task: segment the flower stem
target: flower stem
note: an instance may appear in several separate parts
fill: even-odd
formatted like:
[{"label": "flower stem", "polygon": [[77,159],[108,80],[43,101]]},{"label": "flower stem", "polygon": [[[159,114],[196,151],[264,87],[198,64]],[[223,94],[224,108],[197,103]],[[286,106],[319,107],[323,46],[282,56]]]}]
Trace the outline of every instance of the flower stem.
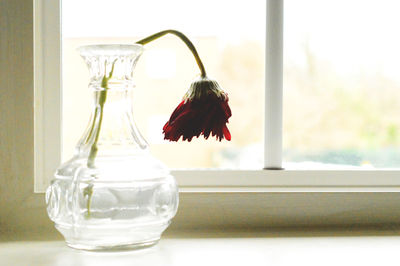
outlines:
[{"label": "flower stem", "polygon": [[94,140],[91,146],[90,151],[88,158],[87,165],[88,167],[93,168],[94,166],[94,161],[96,157],[98,149],[97,145],[101,128],[102,124],[104,109],[104,105],[106,101],[107,98],[108,82],[112,77],[114,70],[116,60],[113,61],[111,70],[108,76],[104,75],[101,83],[101,87],[104,89],[99,92],[98,100],[97,101],[98,105],[99,115],[99,119],[98,126],[96,130],[94,130],[95,124],[94,122],[93,124],[89,134],[88,139],[92,139],[92,134],[95,133]]},{"label": "flower stem", "polygon": [[87,211],[86,217],[87,219],[91,218],[91,213],[90,208],[91,210],[91,205],[93,190],[93,183],[91,183],[84,189],[83,194],[85,198],[87,195],[87,205],[86,203]]},{"label": "flower stem", "polygon": [[[107,78],[106,74],[104,74],[101,84],[103,90],[99,91],[98,99],[97,100],[98,106],[95,108],[99,110],[99,117],[98,126],[95,131],[95,122],[94,120],[89,133],[88,140],[92,138],[92,134],[95,134],[93,143],[90,148],[90,151],[87,162],[87,166],[90,168],[95,168],[95,159],[97,155],[98,149],[97,145],[102,124],[104,109],[104,105],[107,98],[108,82],[112,77],[117,59],[116,58],[112,64],[112,68]],[[91,207],[93,191],[93,182],[85,189],[84,193],[87,197],[87,219],[91,218]],[[106,71],[106,65],[105,68]]]},{"label": "flower stem", "polygon": [[135,43],[139,44],[144,45],[163,36],[167,34],[172,34],[178,37],[185,43],[192,53],[196,60],[196,61],[201,73],[201,77],[206,77],[206,72],[203,64],[199,56],[195,47],[191,41],[182,33],[178,31],[174,30],[165,30],[152,35],[145,38]]},{"label": "flower stem", "polygon": [[[94,166],[94,161],[97,154],[98,149],[97,145],[98,141],[103,118],[104,103],[105,103],[107,96],[107,89],[105,89],[99,92],[99,94],[98,104],[100,105],[98,107],[99,111],[99,117],[98,128],[95,132],[95,134],[94,141],[90,149],[90,151],[87,164],[89,168],[93,168]],[[89,137],[91,137],[92,131]]]}]

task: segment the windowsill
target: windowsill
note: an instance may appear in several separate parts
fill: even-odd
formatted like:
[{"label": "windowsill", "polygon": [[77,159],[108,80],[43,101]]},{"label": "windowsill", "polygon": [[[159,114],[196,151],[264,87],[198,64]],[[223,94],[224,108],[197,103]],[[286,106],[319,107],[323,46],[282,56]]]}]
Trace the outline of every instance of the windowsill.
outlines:
[{"label": "windowsill", "polygon": [[264,192],[400,192],[400,175],[398,170],[199,170],[176,170],[171,173],[176,177],[181,192],[185,193],[206,192],[216,193],[221,192],[239,193],[242,192],[255,192],[259,193]]},{"label": "windowsill", "polygon": [[311,233],[308,237],[298,237],[276,234],[263,234],[227,235],[223,236],[217,235],[183,238],[175,238],[163,237],[158,245],[148,249],[126,252],[82,252],[68,248],[63,241],[29,242],[10,242],[0,243],[0,260],[5,265],[77,265],[168,265],[175,266],[186,265],[210,265],[304,265],[308,266],[326,264],[329,257],[329,265],[391,265],[398,259],[396,250],[400,244],[399,232],[385,233],[378,231],[368,231],[366,236],[360,236],[360,232],[344,236],[334,233],[329,236],[323,236]]},{"label": "windowsill", "polygon": [[[174,169],[171,174],[176,178],[181,193],[249,193],[253,192],[257,193],[270,192],[400,192],[400,170],[229,170],[207,169]],[[44,193],[47,186],[42,186],[38,189],[35,189],[35,193]]]},{"label": "windowsill", "polygon": [[[339,227],[348,226],[391,226],[400,222],[400,193],[390,193],[400,191],[400,176],[398,171],[386,170],[333,170],[314,170],[310,171],[290,170],[175,170],[171,173],[176,177],[180,190],[180,200],[178,212],[167,231],[177,233],[196,230],[251,230],[279,228],[299,228],[303,231],[310,227],[333,226]],[[36,193],[25,199],[23,204],[15,205],[13,213],[17,215],[15,219],[27,222],[19,225],[10,221],[7,226],[16,232],[30,234],[36,231],[44,235],[57,235],[56,229],[47,216],[45,203],[43,194]],[[383,192],[381,193],[364,193],[366,192]]]}]

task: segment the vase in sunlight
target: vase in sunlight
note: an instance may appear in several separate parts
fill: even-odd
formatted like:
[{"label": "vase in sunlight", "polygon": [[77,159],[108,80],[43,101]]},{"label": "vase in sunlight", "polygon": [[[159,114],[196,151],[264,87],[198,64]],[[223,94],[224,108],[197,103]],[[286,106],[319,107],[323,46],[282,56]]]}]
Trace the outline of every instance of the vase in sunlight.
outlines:
[{"label": "vase in sunlight", "polygon": [[151,246],[156,244],[176,213],[178,205],[178,190],[176,182],[166,166],[150,154],[147,143],[135,125],[132,113],[132,102],[134,94],[133,70],[143,50],[142,45],[93,45],[80,47],[78,50],[89,67],[90,77],[89,89],[93,90],[94,108],[87,128],[76,146],[74,156],[58,168],[52,181],[46,192],[46,199],[48,215],[63,236],[70,247],[87,250],[108,250],[133,249]]}]

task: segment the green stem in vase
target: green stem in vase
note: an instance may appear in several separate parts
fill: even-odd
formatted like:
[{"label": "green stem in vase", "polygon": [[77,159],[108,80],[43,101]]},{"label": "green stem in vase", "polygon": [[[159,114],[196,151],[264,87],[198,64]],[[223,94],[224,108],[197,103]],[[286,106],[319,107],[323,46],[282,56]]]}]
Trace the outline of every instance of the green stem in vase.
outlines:
[{"label": "green stem in vase", "polygon": [[[87,164],[89,168],[94,168],[94,161],[97,155],[98,149],[97,145],[103,118],[104,108],[104,104],[106,100],[107,96],[107,89],[103,87],[105,89],[99,92],[98,101],[99,118],[98,127],[96,131],[95,132],[94,141],[90,149],[90,151]],[[93,132],[92,130],[88,138],[92,137]]]},{"label": "green stem in vase", "polygon": [[[101,86],[102,90],[98,92],[98,96],[96,109],[99,111],[99,117],[98,126],[95,130],[95,126],[96,124],[94,120],[87,139],[90,141],[94,133],[94,140],[91,146],[87,162],[87,166],[90,168],[95,168],[95,159],[97,155],[98,149],[97,145],[103,120],[104,106],[107,98],[108,82],[112,77],[117,59],[112,63],[111,71],[108,76],[105,73],[102,79]],[[83,193],[87,198],[87,213],[86,217],[88,220],[91,216],[91,206],[93,191],[93,185],[91,182],[85,189]],[[105,68],[106,70],[106,65]]]},{"label": "green stem in vase", "polygon": [[106,101],[107,98],[108,82],[112,77],[114,70],[116,59],[112,64],[112,68],[108,76],[104,75],[101,84],[101,88],[103,88],[103,90],[99,91],[98,99],[97,101],[98,105],[99,115],[99,119],[98,126],[96,130],[94,130],[95,126],[95,123],[93,123],[92,127],[89,133],[88,139],[92,138],[93,133],[95,134],[93,143],[92,143],[89,154],[88,159],[87,166],[90,168],[94,168],[94,162],[97,155],[98,149],[97,145],[99,137],[102,124],[104,109],[104,105]]},{"label": "green stem in vase", "polygon": [[91,216],[91,206],[93,190],[93,184],[89,184],[84,190],[83,193],[84,197],[88,197],[87,202],[86,204],[87,210],[86,218],[89,219]]}]

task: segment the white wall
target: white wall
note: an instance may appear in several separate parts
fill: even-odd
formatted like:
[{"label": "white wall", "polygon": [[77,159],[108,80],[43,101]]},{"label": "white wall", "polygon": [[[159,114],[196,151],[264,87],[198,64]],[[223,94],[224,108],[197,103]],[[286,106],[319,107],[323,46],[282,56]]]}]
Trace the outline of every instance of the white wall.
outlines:
[{"label": "white wall", "polygon": [[33,195],[33,188],[33,0],[0,0],[0,7],[0,139],[0,236],[10,233],[27,231],[37,234],[48,224],[41,224],[46,214],[43,208],[43,195]]}]

